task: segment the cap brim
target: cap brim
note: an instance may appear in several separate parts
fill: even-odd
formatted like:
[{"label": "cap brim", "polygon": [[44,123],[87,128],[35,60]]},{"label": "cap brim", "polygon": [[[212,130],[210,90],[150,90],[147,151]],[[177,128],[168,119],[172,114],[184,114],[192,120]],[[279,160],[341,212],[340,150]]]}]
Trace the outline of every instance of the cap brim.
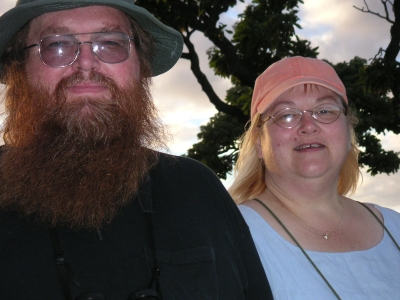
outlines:
[{"label": "cap brim", "polygon": [[[308,77],[298,77],[284,82],[284,83],[278,86],[262,98],[259,102],[260,103],[257,107],[256,111],[260,114],[264,113],[273,103],[279,96],[289,89],[296,86],[303,84],[313,84],[324,87],[336,93],[347,103],[348,101],[346,94],[345,94],[329,82],[322,80],[318,78]],[[269,101],[263,101],[267,96]]]}]

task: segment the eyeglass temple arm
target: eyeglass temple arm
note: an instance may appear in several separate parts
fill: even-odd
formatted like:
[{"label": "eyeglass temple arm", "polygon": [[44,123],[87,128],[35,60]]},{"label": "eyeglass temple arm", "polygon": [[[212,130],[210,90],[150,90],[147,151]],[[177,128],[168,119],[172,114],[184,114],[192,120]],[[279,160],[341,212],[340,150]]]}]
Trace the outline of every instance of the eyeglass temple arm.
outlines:
[{"label": "eyeglass temple arm", "polygon": [[34,44],[30,45],[24,48],[24,50],[26,50],[36,46],[39,47],[39,44]]},{"label": "eyeglass temple arm", "polygon": [[260,127],[270,119],[274,116],[268,116],[265,120],[261,120],[261,118],[259,124],[257,127]]}]

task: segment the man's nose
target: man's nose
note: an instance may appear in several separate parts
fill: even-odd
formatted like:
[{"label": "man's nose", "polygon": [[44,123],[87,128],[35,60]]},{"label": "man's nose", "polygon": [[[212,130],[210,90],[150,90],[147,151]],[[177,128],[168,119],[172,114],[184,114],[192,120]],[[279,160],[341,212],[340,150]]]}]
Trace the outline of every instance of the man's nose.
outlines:
[{"label": "man's nose", "polygon": [[78,44],[78,55],[72,66],[75,69],[79,69],[84,71],[99,70],[101,66],[101,62],[97,56],[93,51],[93,49],[92,42],[82,42]]}]

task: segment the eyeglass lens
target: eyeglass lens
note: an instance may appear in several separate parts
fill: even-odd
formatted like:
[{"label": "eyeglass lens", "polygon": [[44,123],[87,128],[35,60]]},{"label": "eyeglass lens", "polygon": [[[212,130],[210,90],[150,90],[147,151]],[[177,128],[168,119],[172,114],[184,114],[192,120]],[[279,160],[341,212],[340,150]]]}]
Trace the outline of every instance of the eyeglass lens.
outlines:
[{"label": "eyeglass lens", "polygon": [[316,107],[311,111],[307,110],[305,111],[301,111],[294,108],[286,108],[281,110],[277,112],[272,116],[271,116],[275,123],[281,127],[286,128],[291,128],[299,124],[305,112],[310,112],[313,118],[318,121],[322,123],[328,124],[333,122],[337,120],[342,112],[341,108],[335,105],[331,104],[324,104]]},{"label": "eyeglass lens", "polygon": [[130,38],[125,33],[119,32],[104,32],[100,33],[96,33],[92,35],[90,42],[79,42],[79,41],[76,35],[55,35],[43,38],[40,42],[40,47],[39,45],[41,60],[47,65],[53,67],[63,67],[72,64],[76,59],[79,53],[79,47],[83,44],[90,43],[92,47],[92,50],[101,61],[112,64],[124,61],[129,58],[130,48]]}]

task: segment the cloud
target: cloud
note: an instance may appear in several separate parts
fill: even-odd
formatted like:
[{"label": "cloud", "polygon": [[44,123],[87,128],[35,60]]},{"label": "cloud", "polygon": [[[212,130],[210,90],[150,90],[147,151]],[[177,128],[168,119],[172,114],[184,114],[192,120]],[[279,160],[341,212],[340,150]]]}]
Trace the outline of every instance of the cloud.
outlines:
[{"label": "cloud", "polygon": [[[353,7],[354,6],[361,8],[365,6],[363,0],[327,0],[323,1],[311,0],[300,6],[300,23],[303,29],[297,31],[298,35],[303,38],[310,40],[313,46],[319,46],[319,58],[323,58],[335,63],[343,61],[348,61],[356,55],[363,58],[372,58],[378,51],[380,47],[384,48],[388,45],[390,37],[389,31],[392,24],[374,15],[361,12]],[[367,1],[371,10],[384,14],[382,4],[377,1]]]},{"label": "cloud", "polygon": [[0,15],[4,14],[7,11],[15,6],[16,2],[16,0],[2,0],[0,6]]}]

